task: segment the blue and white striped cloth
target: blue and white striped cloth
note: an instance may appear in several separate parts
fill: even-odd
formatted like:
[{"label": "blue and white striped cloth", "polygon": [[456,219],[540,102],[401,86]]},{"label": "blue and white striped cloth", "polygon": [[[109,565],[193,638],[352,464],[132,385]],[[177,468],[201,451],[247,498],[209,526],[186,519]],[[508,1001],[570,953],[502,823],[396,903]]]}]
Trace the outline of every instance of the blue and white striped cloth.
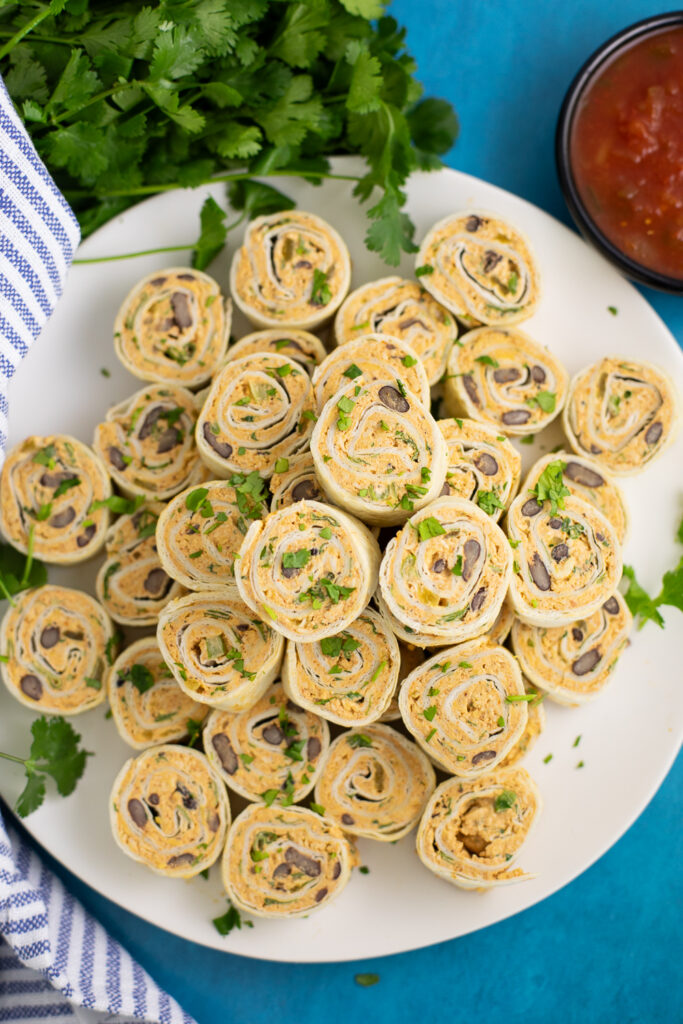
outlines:
[{"label": "blue and white striped cloth", "polygon": [[[130,1021],[149,1021],[164,1024],[195,1024],[61,884],[19,834],[5,824],[0,813],[0,1024],[48,1020],[55,1024],[126,1024]],[[7,384],[54,309],[80,236],[77,221],[34,150],[0,78],[0,464],[4,457],[7,435]]]}]

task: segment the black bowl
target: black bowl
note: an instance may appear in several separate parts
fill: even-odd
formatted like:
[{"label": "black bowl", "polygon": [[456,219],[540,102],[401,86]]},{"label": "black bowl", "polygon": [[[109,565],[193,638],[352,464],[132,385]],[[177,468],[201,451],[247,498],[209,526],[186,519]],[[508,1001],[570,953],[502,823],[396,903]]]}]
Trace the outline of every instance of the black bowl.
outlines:
[{"label": "black bowl", "polygon": [[646,36],[670,27],[683,24],[683,10],[650,17],[628,27],[612,37],[591,55],[576,75],[565,96],[558,118],[555,141],[555,155],[559,182],[572,217],[585,239],[591,243],[618,269],[627,276],[655,289],[677,294],[683,294],[683,279],[671,277],[650,269],[630,259],[603,234],[592,219],[580,195],[573,177],[570,156],[570,144],[574,117],[579,103],[587,86],[604,65],[635,42]]}]

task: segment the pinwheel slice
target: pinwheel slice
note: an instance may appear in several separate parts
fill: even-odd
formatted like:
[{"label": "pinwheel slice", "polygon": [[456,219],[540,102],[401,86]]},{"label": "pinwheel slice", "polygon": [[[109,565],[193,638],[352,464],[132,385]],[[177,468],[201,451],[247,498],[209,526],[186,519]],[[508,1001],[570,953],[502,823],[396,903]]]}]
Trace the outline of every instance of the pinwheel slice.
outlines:
[{"label": "pinwheel slice", "polygon": [[445,481],[447,453],[446,442],[436,422],[417,397],[405,388],[400,379],[384,379],[364,385],[351,383],[327,402],[320,415],[311,440],[311,449],[318,479],[330,501],[362,518],[364,522],[382,525],[402,523],[414,509],[423,507],[439,495]]},{"label": "pinwheel slice", "polygon": [[534,782],[523,767],[499,769],[477,779],[465,782],[457,779],[450,779],[438,786],[428,804],[418,828],[417,841],[418,856],[428,869],[447,881],[463,889],[486,889],[533,878],[515,864],[522,847],[528,838],[542,808],[541,796]]},{"label": "pinwheel slice", "polygon": [[411,673],[402,684],[399,696],[399,706],[405,726],[433,761],[449,772],[464,778],[472,778],[495,768],[522,736],[527,722],[527,703],[524,699],[524,686],[519,666],[510,652],[483,637],[439,651]]},{"label": "pinwheel slice", "polygon": [[416,259],[416,273],[421,283],[441,304],[461,318],[465,317],[487,325],[512,324],[527,319],[534,313],[540,297],[540,273],[528,239],[518,230],[497,216],[477,211],[468,211],[447,217],[433,226],[420,246]]},{"label": "pinwheel slice", "polygon": [[197,413],[195,398],[186,388],[170,385],[150,385],[109,410],[105,422],[99,424],[95,429],[94,447],[114,481],[127,495],[142,495],[151,499],[165,500],[202,477],[203,467],[198,455],[193,436]]},{"label": "pinwheel slice", "polygon": [[107,695],[104,681],[106,661],[116,643],[111,622],[106,612],[95,599],[82,591],[54,585],[46,585],[21,594],[7,610],[0,626],[0,646],[5,658],[0,665],[0,673],[10,693],[23,704],[37,712],[60,715],[75,715],[101,704]]},{"label": "pinwheel slice", "polygon": [[348,882],[355,859],[354,851],[344,832],[330,821],[306,808],[271,806],[251,804],[236,818],[229,833],[222,861],[222,878],[228,897],[239,910],[265,918],[293,918],[306,916],[334,899]]},{"label": "pinwheel slice", "polygon": [[453,415],[467,417],[492,426],[501,434],[520,435],[541,431],[560,413],[566,400],[568,385],[568,376],[562,364],[545,348],[520,331],[486,327],[468,333],[462,346],[455,346],[450,356],[444,388],[446,403]]},{"label": "pinwheel slice", "polygon": [[597,507],[614,528],[620,544],[624,542],[628,529],[628,513],[624,496],[620,487],[607,471],[595,459],[560,450],[549,454],[537,461],[531,468],[521,488],[521,494],[527,494],[535,490],[545,470],[550,466],[560,461],[565,464],[562,473],[562,483],[571,493]]},{"label": "pinwheel slice", "polygon": [[347,514],[322,503],[305,500],[272,513],[263,521],[252,523],[240,549],[236,578],[240,595],[247,605],[281,634],[291,640],[312,643],[342,632],[363,612],[376,585],[380,554],[377,542],[363,524]]},{"label": "pinwheel slice", "polygon": [[518,488],[521,471],[521,457],[511,443],[493,427],[468,419],[452,418],[437,421],[448,447],[448,468],[443,493],[458,495],[477,504],[496,521],[510,504]]},{"label": "pinwheel slice", "polygon": [[216,281],[207,274],[190,268],[174,267],[152,273],[137,283],[126,296],[118,312],[114,326],[114,346],[116,354],[126,369],[140,379],[152,382],[178,384],[190,388],[200,387],[210,379],[224,360],[230,332],[232,307],[230,300],[225,300]]},{"label": "pinwheel slice", "polygon": [[393,842],[405,836],[416,826],[435,787],[436,780],[433,768],[418,746],[389,726],[375,724],[343,733],[331,744],[328,757],[316,785],[315,801],[325,808],[325,815],[343,830],[354,835],[384,842]]},{"label": "pinwheel slice", "polygon": [[294,702],[326,719],[341,725],[364,725],[379,719],[388,709],[397,685],[401,660],[398,644],[385,619],[371,608],[367,609],[340,633],[313,643],[288,643],[283,670],[283,683],[287,694]]},{"label": "pinwheel slice", "polygon": [[170,577],[192,590],[225,590],[237,598],[234,570],[235,559],[250,523],[266,514],[267,509],[264,482],[256,471],[246,475],[233,472],[228,480],[207,481],[199,487],[186,489],[169,502],[159,517],[156,534],[156,542],[161,563]]},{"label": "pinwheel slice", "polygon": [[596,698],[611,680],[619,657],[628,644],[633,622],[632,616],[618,589],[606,599],[596,611],[565,626],[553,628],[535,627],[516,620],[512,630],[513,648],[525,675],[554,701],[564,705],[575,706]]},{"label": "pinwheel slice", "polygon": [[291,505],[298,501],[305,500],[325,501],[325,496],[318,482],[312,455],[309,449],[290,459],[279,459],[276,465],[276,470],[270,481],[270,488],[272,493],[271,512]]},{"label": "pinwheel slice", "polygon": [[422,646],[436,646],[463,641],[484,633],[492,627],[500,611],[512,573],[512,551],[502,531],[485,512],[467,500],[457,497],[444,497],[414,514],[386,547],[380,570],[381,608],[390,612],[392,628],[402,640]]},{"label": "pinwheel slice", "polygon": [[199,452],[206,465],[220,477],[228,477],[233,473],[257,472],[266,479],[272,475],[279,459],[287,459],[308,447],[316,416],[314,394],[309,376],[298,364],[278,354],[253,354],[228,363],[215,379],[202,407],[197,424],[196,435]]},{"label": "pinwheel slice", "polygon": [[350,341],[333,350],[315,370],[312,378],[319,412],[325,404],[341,390],[347,388],[350,382],[356,385],[368,384],[374,381],[389,382],[402,393],[404,389],[416,396],[424,407],[428,409],[430,404],[429,380],[416,352],[405,342],[385,334],[368,334]]},{"label": "pinwheel slice", "polygon": [[90,558],[102,548],[110,518],[108,508],[103,503],[111,494],[111,485],[106,471],[91,449],[76,439],[67,435],[52,435],[47,437],[29,437],[11,450],[5,461],[0,479],[0,527],[5,538],[18,550],[27,554],[31,535],[34,556],[53,564],[74,564]]},{"label": "pinwheel slice", "polygon": [[146,637],[133,643],[120,654],[108,672],[107,691],[114,721],[120,736],[131,747],[141,750],[151,746],[180,740],[187,736],[190,728],[198,729],[209,709],[187,696],[178,686],[171,672],[162,657],[155,637]]},{"label": "pinwheel slice", "polygon": [[230,807],[225,786],[202,753],[184,746],[167,744],[146,750],[126,762],[115,780],[110,799],[110,819],[114,839],[122,852],[161,875],[178,878],[194,877],[213,864],[221,854],[230,820]]},{"label": "pinwheel slice", "polygon": [[163,506],[152,502],[143,505],[133,513],[120,516],[109,529],[106,536],[107,558],[98,571],[96,582],[97,596],[113,620],[120,624],[141,627],[155,624],[163,607],[171,600],[184,594],[184,589],[170,577],[162,566],[157,549],[156,532],[158,518]]},{"label": "pinwheel slice", "polygon": [[276,682],[249,711],[236,714],[216,710],[211,713],[205,725],[203,736],[205,749],[210,762],[231,789],[250,801],[285,807],[304,798],[313,788],[329,748],[329,728],[325,721],[289,700],[281,684]]},{"label": "pinwheel slice", "polygon": [[639,472],[661,453],[676,435],[680,416],[679,399],[672,381],[661,369],[648,362],[614,356],[605,358],[581,371],[572,380],[562,422],[570,444],[577,454],[590,456],[607,471],[620,476],[632,475]]},{"label": "pinwheel slice", "polygon": [[[528,492],[517,497],[508,511],[506,526],[510,542],[514,547],[514,563],[510,589],[510,596],[516,615],[531,625],[551,627],[566,625],[593,614],[615,590],[621,576],[622,564],[621,549],[615,529],[595,506],[571,494],[559,498],[543,500]],[[559,459],[556,465],[565,466]]]},{"label": "pinwheel slice", "polygon": [[355,290],[347,297],[336,316],[334,325],[337,344],[341,346],[371,332],[377,332],[406,342],[419,358],[425,370],[430,384],[436,383],[444,373],[450,350],[458,335],[458,325],[452,314],[441,305],[417,282],[393,276],[366,284]]},{"label": "pinwheel slice", "polygon": [[325,358],[326,352],[324,345],[316,336],[306,331],[294,329],[272,329],[254,332],[247,335],[231,346],[228,352],[227,361],[250,355],[265,353],[280,355],[298,364],[311,376],[315,369]]},{"label": "pinwheel slice", "polygon": [[523,676],[524,687],[527,699],[526,703],[528,711],[526,725],[521,737],[506,755],[500,763],[500,768],[506,768],[518,763],[529,753],[545,728],[546,722],[546,716],[543,702],[544,694],[540,692]]},{"label": "pinwheel slice", "polygon": [[350,258],[347,246],[333,227],[320,217],[298,210],[289,210],[278,213],[257,217],[248,224],[243,243],[233,257],[230,274],[230,290],[236,305],[257,328],[279,327],[311,329],[329,319],[343,301],[350,284]]},{"label": "pinwheel slice", "polygon": [[239,599],[230,597],[227,592],[208,591],[194,593],[171,602],[161,613],[157,629],[157,639],[162,655],[182,690],[201,703],[233,712],[245,711],[255,704],[278,675],[284,652],[284,642],[281,636],[254,616]]}]

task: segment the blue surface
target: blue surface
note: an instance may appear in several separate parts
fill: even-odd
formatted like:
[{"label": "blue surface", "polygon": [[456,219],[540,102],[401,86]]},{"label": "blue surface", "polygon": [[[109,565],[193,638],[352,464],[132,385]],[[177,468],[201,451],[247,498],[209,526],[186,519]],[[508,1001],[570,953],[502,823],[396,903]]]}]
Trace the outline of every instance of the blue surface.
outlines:
[{"label": "blue surface", "polygon": [[[368,1017],[397,1021],[440,1018],[456,1024],[470,1020],[494,1024],[641,1022],[682,1020],[683,984],[680,970],[682,877],[683,763],[680,759],[650,806],[622,840],[592,868],[560,893],[518,916],[476,934],[414,953],[355,964],[298,967],[255,962],[200,948],[143,923],[92,892],[62,869],[56,869],[90,909],[201,1024],[231,1024],[347,1022]],[[569,223],[555,176],[553,150],[554,123],[564,92],[579,65],[604,39],[629,23],[675,6],[654,6],[641,0],[572,0],[564,5],[550,0],[523,0],[515,7],[505,0],[395,0],[391,13],[408,28],[408,39],[428,94],[446,96],[456,105],[461,121],[461,138],[447,162],[458,168],[516,192]],[[677,337],[683,342],[683,300],[643,290]],[[356,972],[378,972],[379,984],[363,989],[354,982]]]}]

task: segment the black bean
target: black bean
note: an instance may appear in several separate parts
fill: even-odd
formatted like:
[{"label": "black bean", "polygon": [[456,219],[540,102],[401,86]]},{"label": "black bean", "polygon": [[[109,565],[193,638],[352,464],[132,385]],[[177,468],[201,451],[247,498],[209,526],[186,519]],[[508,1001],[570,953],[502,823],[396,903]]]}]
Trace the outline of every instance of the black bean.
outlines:
[{"label": "black bean", "polygon": [[471,576],[476,562],[481,552],[481,546],[477,540],[470,539],[465,542],[463,550],[464,554],[462,573],[463,580],[467,582]]},{"label": "black bean", "polygon": [[323,888],[317,892],[315,898],[315,902],[318,903],[322,901],[328,892],[328,888]]},{"label": "black bean", "polygon": [[176,324],[182,329],[190,327],[192,323],[192,317],[190,311],[188,296],[182,292],[175,292],[171,297],[171,304]]},{"label": "black bean", "polygon": [[148,821],[147,813],[143,803],[135,797],[134,799],[129,800],[127,806],[128,812],[131,818],[136,825],[141,828],[145,827]]},{"label": "black bean", "polygon": [[283,862],[278,865],[273,872],[272,878],[277,878],[286,877],[290,875],[292,871],[291,865]]},{"label": "black bean", "polygon": [[530,411],[518,409],[506,411],[501,418],[502,422],[507,425],[521,425],[527,423],[531,415]]},{"label": "black bean", "polygon": [[192,273],[188,273],[177,274],[178,280],[194,281],[195,277]]},{"label": "black bean", "polygon": [[293,265],[293,269],[312,269],[312,262],[305,260],[300,260]]},{"label": "black bean", "polygon": [[400,413],[407,413],[410,408],[409,403],[399,390],[390,385],[384,385],[379,389],[378,396],[380,400],[387,408]]},{"label": "black bean", "polygon": [[514,382],[521,376],[520,372],[517,368],[511,367],[506,367],[495,369],[493,373],[493,378],[495,382],[501,384]]},{"label": "black bean", "polygon": [[160,801],[159,795],[156,793],[151,793],[148,798],[148,803],[154,806],[158,806]]},{"label": "black bean", "polygon": [[350,814],[344,813],[341,817],[342,824],[351,825],[355,823],[353,818]]},{"label": "black bean", "polygon": [[645,435],[645,440],[647,444],[655,444],[660,438],[663,431],[663,427],[661,422],[656,422],[650,425]]},{"label": "black bean", "polygon": [[530,498],[521,506],[521,514],[526,517],[530,518],[535,516],[541,512],[543,506],[534,498]]},{"label": "black bean", "polygon": [[228,459],[232,454],[233,448],[229,443],[219,441],[213,432],[209,423],[205,423],[203,429],[203,434],[204,438],[209,445],[221,458]]},{"label": "black bean", "polygon": [[187,809],[195,809],[197,806],[197,802],[195,798],[187,788],[182,783],[177,783],[175,790],[181,794],[183,806]]},{"label": "black bean", "polygon": [[563,474],[573,481],[589,488],[597,488],[603,486],[605,482],[604,478],[596,472],[589,468],[575,461],[571,461],[566,464]]},{"label": "black bean", "polygon": [[473,460],[474,464],[481,473],[487,476],[493,476],[497,474],[499,470],[499,465],[495,458],[488,453],[482,452],[476,455]]},{"label": "black bean", "polygon": [[167,866],[172,868],[195,864],[195,856],[190,853],[184,853],[182,854],[172,856],[167,862]]},{"label": "black bean", "polygon": [[321,741],[316,737],[310,737],[307,742],[306,751],[307,749],[307,757],[309,761],[315,760],[319,755],[321,751]]},{"label": "black bean", "polygon": [[476,232],[479,228],[484,222],[481,218],[475,215],[471,215],[466,222],[465,227],[468,232]]},{"label": "black bean", "polygon": [[76,518],[76,510],[71,506],[68,506],[51,517],[49,521],[50,526],[59,529],[66,527]]},{"label": "black bean", "polygon": [[447,496],[451,494],[451,488],[448,482],[445,482],[440,493],[440,496]]},{"label": "black bean", "polygon": [[335,880],[340,876],[341,872],[341,864],[337,861],[334,866],[332,873],[332,879]]},{"label": "black bean", "polygon": [[593,670],[600,661],[602,656],[598,648],[593,648],[584,653],[572,663],[572,671],[575,675],[580,676],[584,675]]},{"label": "black bean", "polygon": [[150,281],[150,286],[155,287],[159,287],[164,284],[167,279],[164,275],[159,277],[155,278]]},{"label": "black bean", "polygon": [[43,648],[49,649],[55,646],[60,641],[60,629],[56,626],[48,626],[42,630],[40,637],[40,643]]},{"label": "black bean", "polygon": [[220,816],[215,812],[208,818],[208,824],[210,831],[214,833],[217,832],[220,825]]},{"label": "black bean", "polygon": [[139,440],[144,440],[151,435],[152,431],[164,409],[163,405],[157,405],[150,410],[146,415],[138,432],[138,436]]},{"label": "black bean", "polygon": [[477,387],[471,375],[472,374],[464,374],[462,378],[462,383],[471,401],[476,405],[480,405],[480,400],[478,394]]},{"label": "black bean", "polygon": [[499,254],[492,250],[486,250],[484,254],[483,271],[485,274],[489,274],[501,261],[503,257]]},{"label": "black bean", "polygon": [[42,474],[39,481],[42,486],[53,489],[57,488],[62,483],[67,480],[78,479],[75,475],[68,472],[61,471],[57,472],[46,472]]},{"label": "black bean", "polygon": [[577,627],[573,627],[571,633],[572,631],[572,638],[578,643],[582,642],[583,638],[583,631]]},{"label": "black bean", "polygon": [[158,441],[157,448],[157,454],[163,454],[169,452],[180,443],[180,435],[175,427],[169,427],[162,433]]},{"label": "black bean", "polygon": [[529,570],[533,580],[538,589],[542,591],[549,591],[551,588],[551,582],[549,573],[545,565],[537,552],[535,552],[529,566]]},{"label": "black bean", "polygon": [[416,317],[411,317],[399,322],[398,326],[399,330],[406,330],[415,325],[421,326],[425,331],[429,330],[428,326],[421,320]]},{"label": "black bean", "polygon": [[492,750],[488,750],[486,751],[482,751],[476,754],[472,759],[472,765],[475,766],[489,761],[495,759],[496,755],[496,751]]},{"label": "black bean", "polygon": [[77,537],[77,546],[80,548],[87,546],[95,534],[96,528],[94,524],[91,524],[86,527],[82,534]]},{"label": "black bean", "polygon": [[262,732],[262,736],[265,741],[274,746],[281,744],[284,738],[284,733],[276,722],[272,722],[264,728]]},{"label": "black bean", "polygon": [[212,737],[211,742],[224,770],[230,775],[234,774],[238,767],[238,761],[237,756],[227,735],[223,733],[218,733]]},{"label": "black bean", "polygon": [[321,493],[315,481],[311,479],[305,479],[298,482],[292,490],[292,497],[294,501],[305,500],[316,500],[321,497]]},{"label": "black bean", "polygon": [[476,611],[480,610],[484,603],[486,597],[487,589],[486,587],[481,587],[473,596],[470,607],[472,611]]},{"label": "black bean", "polygon": [[320,863],[312,858],[308,857],[291,845],[285,852],[285,861],[296,866],[300,870],[309,877],[318,877],[321,873],[321,867]]},{"label": "black bean", "polygon": [[619,613],[619,604],[616,597],[612,596],[603,604],[603,608],[610,614],[615,615]]},{"label": "black bean", "polygon": [[436,573],[441,573],[447,571],[447,564],[446,560],[442,558],[438,558],[432,563],[431,570]]},{"label": "black bean", "polygon": [[25,695],[31,699],[37,701],[41,699],[43,691],[42,683],[38,677],[32,674],[25,674],[20,681],[20,688]]},{"label": "black bean", "polygon": [[569,549],[567,543],[561,543],[554,546],[551,552],[551,556],[555,562],[559,562],[568,557],[569,553]]},{"label": "black bean", "polygon": [[591,443],[590,450],[591,454],[600,454],[602,453],[602,449],[594,444],[595,443]]},{"label": "black bean", "polygon": [[162,568],[155,568],[148,573],[143,583],[144,590],[149,593],[154,594],[158,594],[169,580],[167,573]]},{"label": "black bean", "polygon": [[298,567],[290,567],[282,566],[281,570],[283,575],[286,579],[290,579],[296,577],[300,570]]},{"label": "black bean", "polygon": [[552,517],[548,522],[548,525],[553,529],[559,529],[562,525],[562,520],[556,517]]},{"label": "black bean", "polygon": [[116,446],[110,446],[108,449],[108,457],[111,464],[118,470],[122,472],[127,468],[121,451]]},{"label": "black bean", "polygon": [[542,367],[538,365],[531,366],[531,376],[534,382],[539,383],[545,382],[546,378],[546,372]]}]

